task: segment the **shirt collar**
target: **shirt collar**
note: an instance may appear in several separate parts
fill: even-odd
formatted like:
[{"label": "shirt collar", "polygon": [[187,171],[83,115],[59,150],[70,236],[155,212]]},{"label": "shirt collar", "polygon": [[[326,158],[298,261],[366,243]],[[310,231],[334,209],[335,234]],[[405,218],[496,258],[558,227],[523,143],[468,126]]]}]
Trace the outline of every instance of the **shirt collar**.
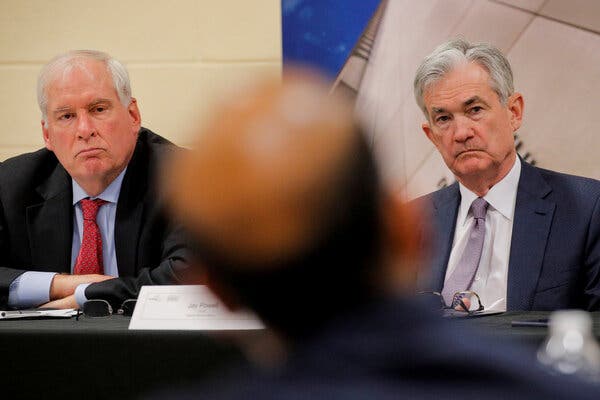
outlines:
[{"label": "shirt collar", "polygon": [[[517,156],[515,162],[507,175],[503,179],[493,186],[483,198],[489,203],[491,209],[498,211],[501,215],[510,220],[514,218],[514,212],[516,196],[521,169],[521,162]],[[459,187],[461,195],[461,201],[457,221],[458,225],[466,223],[471,204],[478,196],[460,183]]]},{"label": "shirt collar", "polygon": [[73,205],[77,204],[79,201],[88,197],[94,199],[99,198],[108,202],[117,203],[122,183],[127,167],[113,180],[113,181],[105,190],[96,197],[92,197],[87,194],[83,188],[72,178]]}]

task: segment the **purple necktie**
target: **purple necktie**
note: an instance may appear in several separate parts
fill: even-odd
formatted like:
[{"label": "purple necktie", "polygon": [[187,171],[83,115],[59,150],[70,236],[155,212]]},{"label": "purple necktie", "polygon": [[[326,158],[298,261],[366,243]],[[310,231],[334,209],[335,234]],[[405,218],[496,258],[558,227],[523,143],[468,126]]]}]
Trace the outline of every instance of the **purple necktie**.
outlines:
[{"label": "purple necktie", "polygon": [[455,269],[445,283],[442,291],[442,295],[447,305],[451,306],[454,294],[457,292],[466,290],[470,287],[478,267],[482,252],[485,235],[485,219],[488,203],[482,198],[476,198],[471,205],[471,209],[474,219],[473,225],[469,234],[469,238],[463,253]]}]

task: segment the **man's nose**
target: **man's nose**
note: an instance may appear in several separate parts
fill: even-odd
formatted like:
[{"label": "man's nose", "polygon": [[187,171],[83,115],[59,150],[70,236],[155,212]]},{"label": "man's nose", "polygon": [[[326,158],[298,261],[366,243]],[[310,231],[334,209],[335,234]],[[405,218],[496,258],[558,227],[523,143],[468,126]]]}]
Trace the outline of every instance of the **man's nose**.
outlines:
[{"label": "man's nose", "polygon": [[454,139],[459,142],[463,142],[474,136],[473,123],[468,117],[462,116],[457,116],[454,121],[455,125]]},{"label": "man's nose", "polygon": [[93,121],[87,113],[82,113],[78,115],[77,132],[77,137],[80,139],[86,140],[91,137],[96,135],[95,125],[94,125]]}]

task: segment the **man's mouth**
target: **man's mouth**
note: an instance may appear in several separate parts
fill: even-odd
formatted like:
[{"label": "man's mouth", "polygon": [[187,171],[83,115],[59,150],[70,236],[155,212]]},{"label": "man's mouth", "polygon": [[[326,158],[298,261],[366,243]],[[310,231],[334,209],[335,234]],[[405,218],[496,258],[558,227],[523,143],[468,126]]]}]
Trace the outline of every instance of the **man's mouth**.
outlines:
[{"label": "man's mouth", "polygon": [[97,155],[104,151],[104,149],[96,147],[92,147],[94,148],[89,148],[79,151],[76,155],[76,157],[92,157]]},{"label": "man's mouth", "polygon": [[482,151],[478,149],[467,149],[462,151],[461,151],[457,153],[456,157],[466,154],[477,152],[478,152]]}]

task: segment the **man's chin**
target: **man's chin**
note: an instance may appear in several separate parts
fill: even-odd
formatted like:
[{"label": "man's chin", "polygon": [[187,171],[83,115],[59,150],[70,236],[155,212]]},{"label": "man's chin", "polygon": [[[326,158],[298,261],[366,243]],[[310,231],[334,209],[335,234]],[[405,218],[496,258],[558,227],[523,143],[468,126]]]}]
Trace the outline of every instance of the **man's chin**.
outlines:
[{"label": "man's chin", "polygon": [[92,175],[101,175],[107,171],[108,167],[105,161],[99,158],[89,158],[85,160],[82,166],[82,170],[87,174]]},{"label": "man's chin", "polygon": [[102,160],[96,159],[87,159],[85,162],[78,166],[78,168],[72,173],[68,171],[72,177],[87,181],[91,180],[102,179],[103,176],[109,174],[110,169],[108,165]]},{"label": "man's chin", "polygon": [[480,174],[485,171],[489,170],[492,162],[481,157],[470,156],[468,157],[463,157],[455,162],[453,170],[456,176],[467,176]]}]

